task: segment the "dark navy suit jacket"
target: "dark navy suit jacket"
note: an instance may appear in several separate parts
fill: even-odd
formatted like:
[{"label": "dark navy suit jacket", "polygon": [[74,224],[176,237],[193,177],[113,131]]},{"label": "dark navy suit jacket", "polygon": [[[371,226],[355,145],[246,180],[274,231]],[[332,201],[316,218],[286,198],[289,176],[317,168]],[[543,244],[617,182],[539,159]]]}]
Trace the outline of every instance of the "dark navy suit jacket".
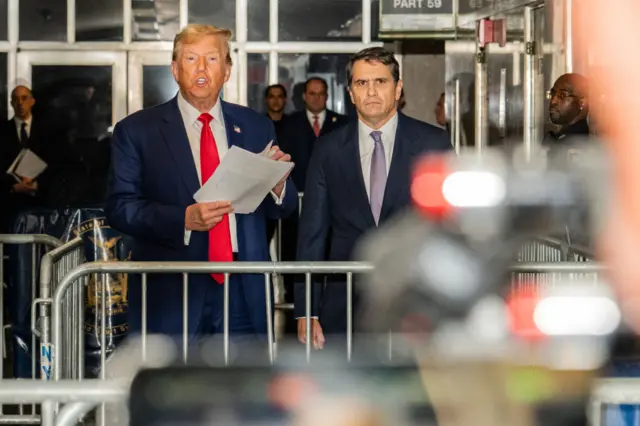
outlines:
[{"label": "dark navy suit jacket", "polygon": [[[376,226],[367,195],[361,165],[358,138],[358,121],[349,124],[318,140],[309,165],[299,229],[297,261],[320,261],[325,259],[328,247],[328,261],[351,261],[355,245],[362,235]],[[414,159],[425,153],[451,150],[451,145],[447,134],[441,129],[398,113],[398,121],[392,158],[383,201],[380,222],[381,224],[410,204],[410,177]],[[343,278],[337,280],[329,276],[330,281],[325,286],[320,283],[314,283],[312,289],[312,316],[318,316],[325,333],[343,333],[346,329],[346,289]],[[305,316],[305,287],[303,283],[296,283],[295,294],[295,316],[299,318]],[[357,302],[357,295],[354,289],[354,301]]]},{"label": "dark navy suit jacket", "polygon": [[[317,139],[307,115],[306,109],[293,113],[287,117],[283,127],[281,146],[283,150],[291,155],[293,161],[296,165],[291,175],[294,182],[299,191],[305,191],[305,181],[307,170],[312,152]],[[320,137],[328,134],[341,127],[348,122],[348,117],[334,112],[330,110],[326,110],[325,118],[320,131]]]},{"label": "dark navy suit jacket", "polygon": [[[186,208],[195,202],[192,195],[201,187],[183,120],[178,109],[177,97],[167,103],[135,113],[118,123],[115,128],[112,145],[112,162],[106,206],[106,215],[111,226],[135,239],[131,259],[145,261],[208,261],[208,232],[192,232],[188,247],[184,245]],[[237,225],[238,257],[240,261],[269,261],[269,253],[264,235],[266,218],[277,219],[294,211],[297,207],[297,189],[288,179],[282,204],[278,206],[269,194],[254,214],[236,215]],[[150,275],[148,279],[147,295],[148,332],[180,335],[182,329],[182,275]],[[220,101],[230,147],[234,145],[252,152],[262,152],[270,141],[276,142],[274,127],[268,118],[248,108]],[[191,275],[188,286],[189,330],[191,336],[210,324],[199,324],[204,315],[212,312],[216,322],[221,320],[220,294],[222,286],[214,282],[210,275]],[[242,278],[251,294],[245,294],[251,312],[251,321],[257,331],[266,333],[265,293],[262,274]],[[140,330],[142,293],[139,283],[130,276],[129,301],[130,330]]]}]

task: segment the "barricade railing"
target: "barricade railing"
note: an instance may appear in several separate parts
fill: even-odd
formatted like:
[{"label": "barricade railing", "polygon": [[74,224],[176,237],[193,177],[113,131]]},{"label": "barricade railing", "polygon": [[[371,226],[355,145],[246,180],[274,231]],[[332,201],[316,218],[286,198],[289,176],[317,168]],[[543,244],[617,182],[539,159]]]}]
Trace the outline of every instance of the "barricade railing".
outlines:
[{"label": "barricade railing", "polygon": [[[96,380],[80,381],[68,380],[55,382],[51,381],[23,381],[14,379],[0,381],[0,404],[38,404],[43,407],[42,416],[27,419],[4,416],[5,424],[42,424],[42,426],[71,426],[76,424],[79,419],[101,404],[110,403],[126,403],[129,392],[130,380]],[[56,413],[54,407],[59,404],[66,404]]]},{"label": "barricade railing", "polygon": [[[373,268],[371,264],[360,262],[225,262],[218,263],[204,262],[125,262],[102,261],[82,264],[74,269],[61,280],[54,293],[52,300],[52,343],[51,353],[53,360],[53,380],[62,378],[62,366],[70,353],[84,353],[75,346],[71,350],[63,345],[64,300],[67,300],[67,293],[72,284],[92,274],[120,273],[125,274],[141,274],[141,281],[143,298],[142,313],[142,324],[145,325],[147,274],[183,273],[183,288],[187,290],[189,282],[189,274],[201,274],[224,273],[223,296],[223,346],[225,363],[229,362],[229,274],[263,274],[266,296],[266,307],[268,351],[270,360],[274,360],[275,354],[273,325],[271,313],[273,304],[271,298],[272,274],[305,274],[305,286],[307,290],[306,305],[310,312],[312,274],[346,274],[348,308],[347,313],[349,329],[347,335],[348,342],[351,341],[351,302],[353,279],[353,274],[370,272]],[[183,301],[183,330],[182,341],[183,357],[187,357],[188,347],[187,296]],[[104,378],[104,368],[106,361],[103,345],[100,367],[101,374]],[[307,357],[311,354],[311,339],[307,339]],[[105,339],[105,330],[103,326],[100,331],[102,343]],[[146,331],[143,325],[142,336],[143,342],[146,337]],[[143,343],[143,359],[146,356]],[[348,351],[352,350],[349,342]],[[307,321],[308,329],[311,321]],[[102,305],[103,318],[105,313]]]},{"label": "barricade railing", "polygon": [[[347,326],[346,334],[347,358],[350,359],[352,352],[353,326],[352,319],[353,275],[372,272],[373,265],[366,262],[297,262],[283,263],[261,262],[238,262],[220,263],[198,262],[116,262],[88,262],[75,268],[61,280],[54,293],[52,301],[52,337],[53,377],[55,381],[62,378],[64,371],[62,367],[71,353],[78,353],[80,363],[84,361],[82,351],[75,343],[63,340],[64,306],[69,288],[73,283],[92,274],[122,273],[142,275],[141,279],[143,299],[142,312],[142,341],[147,337],[145,328],[147,274],[183,273],[183,289],[188,288],[190,274],[224,273],[223,306],[223,350],[225,363],[229,363],[229,274],[263,274],[266,297],[266,310],[269,360],[273,361],[275,357],[275,350],[272,317],[272,302],[271,298],[272,274],[303,274],[305,278],[305,303],[307,335],[311,336],[311,296],[312,274],[346,274],[345,287],[347,302],[346,320]],[[568,263],[538,263],[514,265],[512,269],[513,274],[564,273],[578,272],[583,273],[598,273],[601,269],[600,265],[589,263],[566,262]],[[187,297],[183,301],[183,322],[182,345],[183,357],[187,359],[188,349]],[[103,349],[100,366],[101,377],[105,377],[106,356]],[[311,357],[312,339],[306,339],[307,360]],[[106,338],[104,327],[100,332],[102,341]],[[146,355],[143,342],[143,360]]]},{"label": "barricade railing", "polygon": [[[10,328],[11,324],[5,325],[4,298],[4,286],[7,276],[4,266],[5,246],[32,246],[29,252],[31,259],[30,272],[31,284],[30,294],[33,301],[37,296],[37,282],[39,257],[42,252],[62,246],[62,241],[49,235],[41,234],[0,234],[0,280],[2,287],[0,291],[0,329],[2,333],[0,337],[1,354],[5,355],[7,344],[5,331]],[[18,415],[5,415],[4,406],[0,404],[0,424],[14,424],[18,422],[22,424],[39,424],[39,417],[35,415],[35,406],[31,406],[31,411],[28,415],[23,405],[17,407]],[[23,340],[30,339],[31,359],[31,378],[35,379],[37,375],[36,340],[36,336],[30,332],[28,318],[26,318],[25,325],[27,329],[20,330],[20,334],[13,337],[20,340],[20,345],[26,353],[29,344]],[[0,378],[4,378],[4,358],[0,364]],[[13,361],[17,363],[18,354],[14,353]],[[21,251],[17,250],[17,256],[22,255]]]},{"label": "barricade railing", "polygon": [[[39,297],[33,300],[31,311],[31,321],[33,333],[40,338],[40,377],[44,380],[50,380],[51,364],[51,352],[50,305],[51,297],[58,282],[74,268],[84,262],[85,257],[82,237],[77,237],[63,245],[46,253],[41,260]],[[64,308],[66,325],[63,329],[65,342],[78,349],[69,358],[67,363],[64,367],[68,377],[77,379],[84,377],[84,363],[80,362],[81,357],[80,352],[84,352],[84,334],[82,328],[84,321],[84,301],[82,295],[82,287],[85,282],[78,281],[73,284],[72,291],[67,293]],[[37,315],[40,320],[35,320]]]}]

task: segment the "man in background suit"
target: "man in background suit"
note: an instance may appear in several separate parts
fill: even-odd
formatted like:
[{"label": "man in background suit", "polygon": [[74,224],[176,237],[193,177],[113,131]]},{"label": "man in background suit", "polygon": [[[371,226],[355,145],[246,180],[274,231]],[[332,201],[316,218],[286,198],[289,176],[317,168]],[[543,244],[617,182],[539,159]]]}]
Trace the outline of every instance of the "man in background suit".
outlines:
[{"label": "man in background suit", "polygon": [[[2,207],[0,215],[2,232],[11,232],[12,220],[22,210],[44,206],[49,195],[57,189],[53,187],[56,177],[61,173],[62,160],[66,148],[60,144],[59,132],[55,131],[42,119],[33,115],[32,111],[35,104],[35,99],[30,89],[24,86],[17,86],[11,93],[11,102],[14,112],[14,117],[0,126],[0,154],[1,192],[0,199]],[[5,173],[22,149],[29,149],[47,163],[47,169],[35,180],[24,178],[20,181]]]},{"label": "man in background suit", "polygon": [[292,178],[299,191],[304,191],[307,167],[316,141],[319,137],[323,136],[339,128],[348,122],[348,118],[326,108],[328,96],[328,85],[324,79],[317,77],[311,77],[306,81],[303,97],[305,109],[294,113],[288,116],[281,143],[282,149],[289,153],[296,166],[292,174]]},{"label": "man in background suit", "polygon": [[[269,261],[269,252],[264,236],[266,218],[276,219],[296,209],[296,188],[286,177],[281,180],[254,213],[236,216],[229,201],[194,203],[193,196],[209,178],[232,145],[257,153],[262,152],[272,141],[271,159],[278,161],[291,160],[277,147],[273,125],[268,118],[248,108],[219,100],[220,91],[230,75],[232,66],[228,43],[232,31],[207,25],[191,24],[184,28],[174,39],[172,70],[179,87],[178,95],[167,103],[135,113],[116,124],[113,139],[111,172],[105,213],[111,226],[134,238],[132,258],[136,260],[163,261]],[[230,337],[264,337],[267,332],[266,300],[262,275],[230,275]],[[155,275],[148,278],[147,305],[147,332],[180,335],[183,327],[182,313],[183,291],[181,275]],[[191,337],[219,333],[222,329],[222,274],[190,275],[188,287],[188,330]],[[131,284],[129,291],[129,322],[131,331],[138,332],[141,328],[142,289],[139,281]]]},{"label": "man in background suit", "polygon": [[[449,139],[443,130],[408,117],[396,111],[402,90],[402,82],[399,77],[399,65],[393,54],[381,48],[376,47],[363,50],[353,55],[347,67],[350,95],[358,113],[358,120],[318,140],[309,166],[299,230],[297,261],[352,261],[354,246],[363,234],[388,220],[396,213],[403,210],[410,202],[410,173],[415,157],[425,153],[451,150]],[[315,348],[323,348],[326,338],[343,335],[346,330],[346,286],[332,278],[325,286],[314,282],[312,288],[312,342]],[[298,325],[298,340],[306,343],[305,284],[296,282],[295,295],[295,313]],[[358,308],[358,294],[355,285],[353,296],[355,316]]]}]

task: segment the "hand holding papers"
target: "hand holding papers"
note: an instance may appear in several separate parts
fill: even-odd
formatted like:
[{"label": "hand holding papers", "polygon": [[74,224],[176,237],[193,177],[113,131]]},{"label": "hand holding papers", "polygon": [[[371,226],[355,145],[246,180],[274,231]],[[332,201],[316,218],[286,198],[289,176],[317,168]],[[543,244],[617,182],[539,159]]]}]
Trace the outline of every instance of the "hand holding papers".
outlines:
[{"label": "hand holding papers", "polygon": [[39,157],[29,149],[23,149],[18,155],[7,171],[7,173],[15,177],[18,182],[22,181],[23,179],[34,180],[47,168],[47,164]]},{"label": "hand holding papers", "polygon": [[278,161],[271,160],[268,155],[272,148],[270,143],[265,150],[259,154],[252,153],[236,146],[231,147],[212,176],[193,197],[199,203],[228,200],[232,203],[234,214],[246,214],[254,212],[271,190],[289,173],[293,166],[292,162]]}]

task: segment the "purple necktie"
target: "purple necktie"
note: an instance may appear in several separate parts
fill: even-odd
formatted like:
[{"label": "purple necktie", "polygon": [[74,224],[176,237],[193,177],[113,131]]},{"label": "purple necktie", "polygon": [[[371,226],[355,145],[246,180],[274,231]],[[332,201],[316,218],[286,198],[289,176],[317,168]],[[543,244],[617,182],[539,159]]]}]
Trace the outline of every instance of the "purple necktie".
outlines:
[{"label": "purple necktie", "polygon": [[384,146],[381,139],[382,133],[381,131],[372,131],[370,134],[375,143],[372,158],[370,173],[370,202],[371,210],[375,220],[376,224],[378,224],[380,216],[383,200],[386,184],[387,176],[385,155]]}]

